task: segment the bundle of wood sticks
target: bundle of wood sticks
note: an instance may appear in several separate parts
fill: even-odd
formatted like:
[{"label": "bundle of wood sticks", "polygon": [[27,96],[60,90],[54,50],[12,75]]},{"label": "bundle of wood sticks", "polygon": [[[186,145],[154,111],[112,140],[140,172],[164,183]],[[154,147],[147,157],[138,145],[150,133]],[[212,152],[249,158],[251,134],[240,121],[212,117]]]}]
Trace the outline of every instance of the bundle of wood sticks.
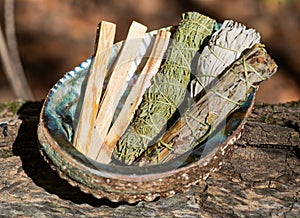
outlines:
[{"label": "bundle of wood sticks", "polygon": [[[182,19],[176,27],[157,31],[155,38],[149,46],[150,54],[146,57],[138,57],[138,50],[142,46],[147,27],[137,22],[133,21],[129,29],[128,34],[112,66],[108,67],[113,45],[116,28],[115,24],[103,21],[99,24],[95,51],[86,81],[86,87],[78,121],[73,137],[73,145],[81,152],[93,160],[108,164],[113,159],[126,164],[155,164],[167,161],[191,149],[210,134],[218,124],[224,120],[228,114],[240,106],[252,90],[256,88],[259,83],[274,74],[277,67],[273,60],[269,57],[260,41],[260,35],[253,29],[248,29],[243,25],[233,21],[225,21],[220,25],[213,19],[195,12],[187,12],[182,15]],[[133,85],[128,85],[128,77],[132,70],[132,65],[138,58],[145,60],[138,63],[143,67],[139,72],[135,74]],[[117,109],[121,100],[123,101],[121,109]]]}]

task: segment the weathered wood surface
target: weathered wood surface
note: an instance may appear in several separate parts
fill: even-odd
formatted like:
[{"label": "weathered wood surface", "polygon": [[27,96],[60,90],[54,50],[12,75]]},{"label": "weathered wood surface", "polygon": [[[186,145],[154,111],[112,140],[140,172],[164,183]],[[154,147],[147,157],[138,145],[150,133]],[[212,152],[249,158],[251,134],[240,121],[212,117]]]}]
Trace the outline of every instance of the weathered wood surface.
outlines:
[{"label": "weathered wood surface", "polygon": [[[180,193],[169,199],[160,199],[150,203],[141,202],[133,205],[122,203],[113,203],[106,200],[98,200],[89,195],[81,193],[78,189],[71,186],[66,182],[58,177],[44,161],[39,152],[36,132],[39,112],[41,108],[42,102],[27,102],[21,106],[16,115],[7,108],[0,104],[0,123],[9,121],[8,136],[4,136],[0,127],[0,217],[142,217],[271,217],[297,217],[300,213],[300,205],[299,201],[300,191],[300,102],[296,102],[278,105],[256,105],[254,110],[246,125],[240,140],[235,143],[233,152],[226,159],[221,169],[210,176],[207,181],[195,186],[185,194]],[[11,106],[16,111],[16,105]]]}]

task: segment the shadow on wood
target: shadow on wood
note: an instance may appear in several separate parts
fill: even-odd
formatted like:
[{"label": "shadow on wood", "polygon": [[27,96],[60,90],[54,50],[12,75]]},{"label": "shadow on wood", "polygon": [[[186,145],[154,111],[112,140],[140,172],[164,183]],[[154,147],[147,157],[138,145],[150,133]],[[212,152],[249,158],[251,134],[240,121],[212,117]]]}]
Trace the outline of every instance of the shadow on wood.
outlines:
[{"label": "shadow on wood", "polygon": [[18,113],[19,117],[22,121],[17,137],[12,148],[13,154],[20,157],[22,161],[22,167],[25,172],[33,181],[36,185],[43,188],[48,192],[52,194],[55,194],[62,199],[69,200],[77,204],[87,203],[95,207],[99,207],[102,205],[106,205],[114,208],[126,203],[125,202],[115,203],[105,199],[98,200],[91,195],[83,193],[76,187],[71,186],[68,182],[60,178],[57,173],[53,171],[49,165],[44,160],[39,150],[39,144],[37,136],[37,128],[39,120],[39,115],[43,102],[27,102],[19,109]]}]

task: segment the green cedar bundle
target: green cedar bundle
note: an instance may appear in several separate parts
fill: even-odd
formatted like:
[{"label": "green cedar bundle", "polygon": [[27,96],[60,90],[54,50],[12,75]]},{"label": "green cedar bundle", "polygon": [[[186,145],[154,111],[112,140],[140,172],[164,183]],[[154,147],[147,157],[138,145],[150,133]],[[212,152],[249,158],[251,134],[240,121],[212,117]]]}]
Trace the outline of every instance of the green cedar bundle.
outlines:
[{"label": "green cedar bundle", "polygon": [[182,19],[174,33],[173,39],[166,53],[166,60],[159,71],[153,79],[153,83],[146,92],[131,124],[121,138],[118,143],[114,151],[116,157],[122,159],[127,163],[131,163],[145,151],[149,147],[151,143],[165,127],[167,122],[173,115],[185,98],[187,87],[190,81],[191,75],[191,64],[194,57],[201,47],[204,41],[212,34],[216,21],[208,17],[195,12],[188,12],[183,15]]}]

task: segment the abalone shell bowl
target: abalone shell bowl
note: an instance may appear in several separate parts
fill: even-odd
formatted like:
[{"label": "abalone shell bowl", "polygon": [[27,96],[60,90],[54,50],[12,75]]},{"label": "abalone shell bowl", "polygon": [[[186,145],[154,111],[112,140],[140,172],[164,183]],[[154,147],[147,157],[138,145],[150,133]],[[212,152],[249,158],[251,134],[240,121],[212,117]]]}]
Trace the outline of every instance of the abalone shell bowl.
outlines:
[{"label": "abalone shell bowl", "polygon": [[[78,151],[72,144],[72,138],[77,121],[78,113],[82,100],[82,92],[85,88],[85,79],[93,58],[89,58],[78,66],[64,75],[54,86],[50,91],[45,101],[40,114],[40,120],[38,128],[38,136],[41,152],[48,164],[58,173],[61,178],[65,179],[73,186],[79,187],[83,192],[92,194],[95,198],[107,198],[113,202],[124,201],[131,203],[139,201],[152,201],[157,198],[162,197],[169,197],[179,192],[187,191],[194,184],[207,178],[210,173],[220,168],[223,158],[231,149],[233,143],[239,136],[246,119],[250,112],[253,105],[254,99],[255,91],[250,94],[244,104],[234,112],[230,114],[222,124],[211,135],[206,141],[200,144],[192,150],[185,153],[167,162],[159,164],[146,166],[131,166],[104,164],[91,159]],[[146,34],[140,51],[140,57],[145,56],[147,49],[152,42],[152,38],[156,35],[157,31],[153,31]],[[113,63],[122,45],[122,41],[113,45],[109,65]],[[142,59],[138,59],[133,65],[129,73],[132,77]]]}]

